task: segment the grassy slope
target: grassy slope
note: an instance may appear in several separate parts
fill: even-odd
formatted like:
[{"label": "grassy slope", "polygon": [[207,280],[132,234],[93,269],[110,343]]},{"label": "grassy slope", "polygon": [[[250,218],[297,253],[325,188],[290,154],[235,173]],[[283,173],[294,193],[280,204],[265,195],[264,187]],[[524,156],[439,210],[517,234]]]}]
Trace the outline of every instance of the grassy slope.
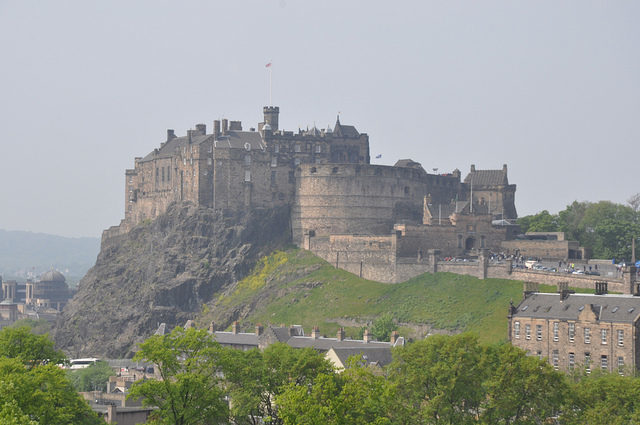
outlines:
[{"label": "grassy slope", "polygon": [[[382,313],[391,312],[398,321],[407,325],[400,328],[400,333],[407,336],[422,337],[427,326],[449,332],[470,331],[477,333],[483,342],[496,342],[506,339],[507,323],[506,317],[509,301],[519,302],[522,296],[522,282],[509,280],[495,279],[480,280],[474,277],[447,273],[425,274],[399,284],[386,284],[366,280],[334,267],[307,251],[292,249],[285,252],[277,252],[263,259],[249,276],[221,297],[202,314],[199,321],[203,325],[212,319],[218,320],[230,311],[236,311],[246,305],[253,305],[241,321],[244,328],[253,323],[292,324],[302,324],[308,332],[313,325],[319,325],[322,333],[332,337],[339,326],[337,320],[347,325],[347,335],[356,335],[360,323],[373,320]],[[554,292],[556,287],[541,286],[542,291]]]}]

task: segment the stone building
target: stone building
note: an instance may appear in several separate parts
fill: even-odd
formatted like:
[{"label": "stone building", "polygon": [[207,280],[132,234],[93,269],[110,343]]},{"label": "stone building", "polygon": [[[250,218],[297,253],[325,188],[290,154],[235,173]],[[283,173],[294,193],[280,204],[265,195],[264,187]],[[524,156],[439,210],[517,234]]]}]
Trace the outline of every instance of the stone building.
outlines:
[{"label": "stone building", "polygon": [[66,304],[71,297],[70,291],[63,274],[55,270],[51,270],[41,275],[38,281],[28,281],[26,284],[26,293],[25,304],[35,307],[55,310],[59,312],[63,309]]},{"label": "stone building", "polygon": [[555,369],[569,371],[579,367],[589,371],[597,369],[624,374],[634,373],[640,366],[640,294],[636,285],[631,295],[608,294],[606,282],[596,282],[596,294],[578,294],[568,290],[568,285],[560,283],[557,293],[539,293],[536,285],[528,282],[525,285],[524,299],[516,306],[511,305],[509,315],[509,339],[511,343],[542,359],[546,358]]}]

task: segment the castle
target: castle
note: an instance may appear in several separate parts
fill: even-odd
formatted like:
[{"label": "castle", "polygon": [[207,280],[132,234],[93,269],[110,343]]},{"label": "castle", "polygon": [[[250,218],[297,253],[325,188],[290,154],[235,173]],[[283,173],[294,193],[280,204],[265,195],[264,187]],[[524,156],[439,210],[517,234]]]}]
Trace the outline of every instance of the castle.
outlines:
[{"label": "castle", "polygon": [[213,131],[208,134],[206,124],[198,124],[184,136],[178,138],[173,130],[167,130],[167,139],[146,156],[135,158],[135,167],[125,171],[125,217],[120,224],[105,231],[103,239],[128,231],[137,224],[162,214],[172,202],[188,201],[228,213],[237,213],[254,209],[290,206],[292,240],[300,246],[310,250],[341,267],[367,277],[396,282],[405,274],[388,275],[387,268],[404,257],[419,261],[431,249],[437,248],[444,257],[475,253],[481,249],[500,250],[502,242],[511,238],[517,229],[513,222],[517,215],[514,201],[516,186],[508,182],[506,165],[496,170],[478,170],[473,165],[463,181],[459,169],[443,174],[428,174],[419,163],[409,159],[399,160],[394,166],[370,165],[369,137],[352,126],[343,124],[337,119],[334,128],[287,131],[279,128],[279,107],[265,106],[264,121],[246,131],[240,121],[213,120]]}]

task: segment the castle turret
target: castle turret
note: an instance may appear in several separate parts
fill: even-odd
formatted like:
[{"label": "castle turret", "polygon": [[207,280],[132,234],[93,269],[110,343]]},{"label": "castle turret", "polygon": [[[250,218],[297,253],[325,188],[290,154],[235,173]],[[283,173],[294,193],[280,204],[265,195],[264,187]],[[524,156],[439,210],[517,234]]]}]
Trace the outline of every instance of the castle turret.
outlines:
[{"label": "castle turret", "polygon": [[263,108],[264,116],[264,122],[270,126],[270,130],[274,132],[278,130],[279,107],[275,106],[266,106]]}]

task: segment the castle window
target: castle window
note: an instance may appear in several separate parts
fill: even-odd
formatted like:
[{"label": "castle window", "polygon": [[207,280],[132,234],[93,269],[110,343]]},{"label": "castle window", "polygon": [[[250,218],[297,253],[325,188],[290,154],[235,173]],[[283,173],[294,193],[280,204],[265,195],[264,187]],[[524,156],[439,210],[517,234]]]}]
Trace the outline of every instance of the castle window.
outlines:
[{"label": "castle window", "polygon": [[245,182],[250,182],[251,180],[251,171],[249,170],[245,170],[244,179]]},{"label": "castle window", "polygon": [[333,167],[332,172],[334,174],[336,174],[338,171],[338,167]]},{"label": "castle window", "polygon": [[575,339],[575,323],[569,323],[568,326],[568,334],[569,342],[573,343]]},{"label": "castle window", "polygon": [[251,156],[250,154],[246,154],[244,157],[244,165],[246,166],[250,166],[251,164]]},{"label": "castle window", "polygon": [[171,167],[169,166],[167,166],[167,181],[170,181],[171,179]]},{"label": "castle window", "polygon": [[295,175],[293,171],[289,171],[288,176],[288,182],[290,183],[294,183],[295,179]]},{"label": "castle window", "polygon": [[312,174],[317,172],[317,171],[316,167],[312,167],[310,171]]},{"label": "castle window", "polygon": [[277,157],[275,156],[271,158],[271,167],[277,167]]},{"label": "castle window", "polygon": [[517,321],[514,324],[514,337],[517,339],[521,338],[520,337],[520,323],[521,322]]},{"label": "castle window", "polygon": [[620,356],[618,358],[618,373],[621,375],[623,375],[624,365],[624,357]]},{"label": "castle window", "polygon": [[607,369],[608,371],[608,356],[606,355],[601,355],[601,369],[606,371]]},{"label": "castle window", "polygon": [[300,144],[295,144],[294,148],[294,152],[298,153],[301,152],[301,148]]},{"label": "castle window", "polygon": [[589,374],[591,371],[590,363],[591,361],[591,357],[589,352],[585,352],[584,355],[584,364],[586,373]]},{"label": "castle window", "polygon": [[617,333],[617,343],[620,347],[624,346],[624,330],[618,330]]},{"label": "castle window", "polygon": [[315,145],[315,153],[321,153],[322,151],[322,146],[320,144],[316,144],[318,145]]}]

